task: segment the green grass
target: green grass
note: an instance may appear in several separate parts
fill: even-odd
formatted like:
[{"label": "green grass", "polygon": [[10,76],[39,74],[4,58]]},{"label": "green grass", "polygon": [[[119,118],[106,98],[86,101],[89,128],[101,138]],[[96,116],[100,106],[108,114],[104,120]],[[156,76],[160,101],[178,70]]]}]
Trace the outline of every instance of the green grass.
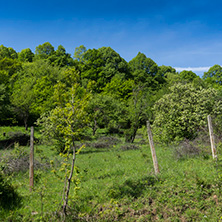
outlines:
[{"label": "green grass", "polygon": [[[220,221],[222,216],[222,196],[221,192],[222,184],[222,161],[213,161],[210,155],[200,156],[178,160],[174,156],[173,148],[169,147],[156,146],[156,151],[160,169],[160,174],[155,177],[149,146],[145,144],[140,146],[140,150],[133,150],[123,151],[119,148],[121,144],[118,144],[110,149],[104,148],[99,149],[87,147],[77,156],[76,165],[78,169],[78,178],[81,182],[76,186],[80,189],[75,189],[74,183],[70,194],[69,215],[66,221],[77,221],[77,217],[83,221]],[[60,209],[62,193],[64,183],[55,176],[50,169],[36,171],[36,179],[35,188],[31,193],[29,190],[28,171],[24,173],[18,173],[11,176],[11,181],[13,185],[17,187],[18,192],[22,197],[22,207],[10,212],[3,211],[0,215],[3,221],[62,221],[54,213]],[[52,147],[43,145],[35,145],[35,159],[41,161],[47,161],[54,160],[58,174],[63,175],[59,171],[62,158],[56,154]],[[27,153],[30,147],[26,147]],[[1,154],[7,151],[1,150]]]}]

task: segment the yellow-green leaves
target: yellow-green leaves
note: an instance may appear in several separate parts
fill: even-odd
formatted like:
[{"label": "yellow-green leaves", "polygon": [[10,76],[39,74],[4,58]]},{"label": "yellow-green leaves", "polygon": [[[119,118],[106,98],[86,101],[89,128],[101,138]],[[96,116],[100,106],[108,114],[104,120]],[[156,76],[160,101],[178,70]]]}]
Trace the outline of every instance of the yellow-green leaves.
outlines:
[{"label": "yellow-green leaves", "polygon": [[186,138],[189,139],[195,138],[197,131],[207,124],[207,115],[211,114],[215,114],[217,115],[222,113],[222,106],[221,102],[217,98],[217,91],[211,88],[206,89],[201,87],[196,87],[192,84],[186,84],[178,83],[170,87],[170,92],[164,96],[155,103],[154,110],[155,118],[154,125],[154,129],[155,133],[159,140],[166,142],[169,142],[175,140],[175,138],[180,139]]}]

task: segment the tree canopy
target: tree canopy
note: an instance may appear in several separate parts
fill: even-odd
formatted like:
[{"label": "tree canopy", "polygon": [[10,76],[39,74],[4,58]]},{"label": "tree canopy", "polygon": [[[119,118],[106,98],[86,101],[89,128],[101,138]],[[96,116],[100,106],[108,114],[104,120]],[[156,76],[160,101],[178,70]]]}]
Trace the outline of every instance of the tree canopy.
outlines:
[{"label": "tree canopy", "polygon": [[213,113],[216,108],[218,116],[220,112],[221,84],[222,69],[220,65],[215,65],[205,72],[203,78],[197,76],[194,72],[185,70],[179,73],[173,67],[165,65],[158,66],[157,63],[140,51],[135,57],[128,62],[121,57],[117,52],[110,47],[103,47],[96,49],[87,49],[83,44],[76,48],[73,57],[66,50],[61,44],[55,49],[48,41],[36,47],[35,53],[29,48],[23,49],[18,53],[12,48],[0,45],[0,123],[8,125],[16,123],[28,125],[34,124],[39,117],[54,110],[59,106],[65,107],[68,93],[73,86],[77,85],[92,95],[86,110],[88,113],[89,121],[88,125],[95,135],[98,128],[105,128],[109,132],[117,132],[125,135],[127,141],[133,142],[138,129],[144,125],[148,118],[157,132],[169,141],[179,138],[191,138],[202,125],[202,121],[208,113]]}]

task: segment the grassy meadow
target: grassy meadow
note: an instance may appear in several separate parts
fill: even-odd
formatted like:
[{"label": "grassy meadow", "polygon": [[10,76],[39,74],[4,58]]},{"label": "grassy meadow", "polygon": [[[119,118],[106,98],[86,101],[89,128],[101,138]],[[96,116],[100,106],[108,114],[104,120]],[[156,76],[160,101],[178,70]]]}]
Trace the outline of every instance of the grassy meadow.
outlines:
[{"label": "grassy meadow", "polygon": [[[84,142],[85,146],[77,156],[75,173],[70,195],[68,212],[65,221],[190,221],[222,221],[222,166],[220,148],[218,152],[218,160],[212,160],[210,149],[195,155],[178,155],[177,146],[163,146],[155,144],[156,152],[160,169],[160,175],[154,175],[152,158],[147,139],[144,132],[140,130],[134,144],[126,144],[123,138],[116,136],[108,136],[98,133],[94,140]],[[21,146],[16,143],[14,147],[0,148],[1,169],[6,172],[7,180],[16,190],[19,197],[19,204],[14,207],[6,206],[0,208],[0,221],[62,221],[61,213],[63,186],[64,188],[64,173],[62,165],[63,157],[58,155],[52,145],[42,144],[38,141],[35,145],[35,159],[36,163],[34,189],[29,191],[29,173],[25,166],[29,152],[29,146]],[[0,136],[1,141],[12,131],[24,131],[20,128],[1,127]],[[13,165],[13,160],[18,162],[21,158],[23,166]],[[37,130],[36,137],[40,139],[40,134]],[[4,138],[2,132],[6,132]]]}]

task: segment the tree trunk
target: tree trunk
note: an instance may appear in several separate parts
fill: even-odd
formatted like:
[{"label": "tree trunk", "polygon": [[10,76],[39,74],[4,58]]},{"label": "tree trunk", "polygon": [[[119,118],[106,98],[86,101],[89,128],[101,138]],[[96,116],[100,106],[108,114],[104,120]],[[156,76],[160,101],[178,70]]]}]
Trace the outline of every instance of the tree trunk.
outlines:
[{"label": "tree trunk", "polygon": [[93,135],[94,137],[97,129],[97,123],[96,119],[94,119],[93,131]]},{"label": "tree trunk", "polygon": [[25,129],[27,132],[28,128],[27,119],[24,120]]},{"label": "tree trunk", "polygon": [[25,130],[27,131],[28,129],[28,119],[29,115],[27,114],[25,114],[24,119]]},{"label": "tree trunk", "polygon": [[130,130],[129,134],[126,135],[125,142],[132,143],[134,142],[138,128],[138,126],[134,127],[132,127],[134,128]]},{"label": "tree trunk", "polygon": [[66,215],[66,213],[68,202],[70,188],[72,176],[73,176],[74,168],[75,164],[76,154],[75,152],[76,150],[74,142],[74,140],[72,146],[73,154],[71,168],[70,174],[67,180],[67,186],[65,192],[65,197],[63,207],[63,214]]}]

